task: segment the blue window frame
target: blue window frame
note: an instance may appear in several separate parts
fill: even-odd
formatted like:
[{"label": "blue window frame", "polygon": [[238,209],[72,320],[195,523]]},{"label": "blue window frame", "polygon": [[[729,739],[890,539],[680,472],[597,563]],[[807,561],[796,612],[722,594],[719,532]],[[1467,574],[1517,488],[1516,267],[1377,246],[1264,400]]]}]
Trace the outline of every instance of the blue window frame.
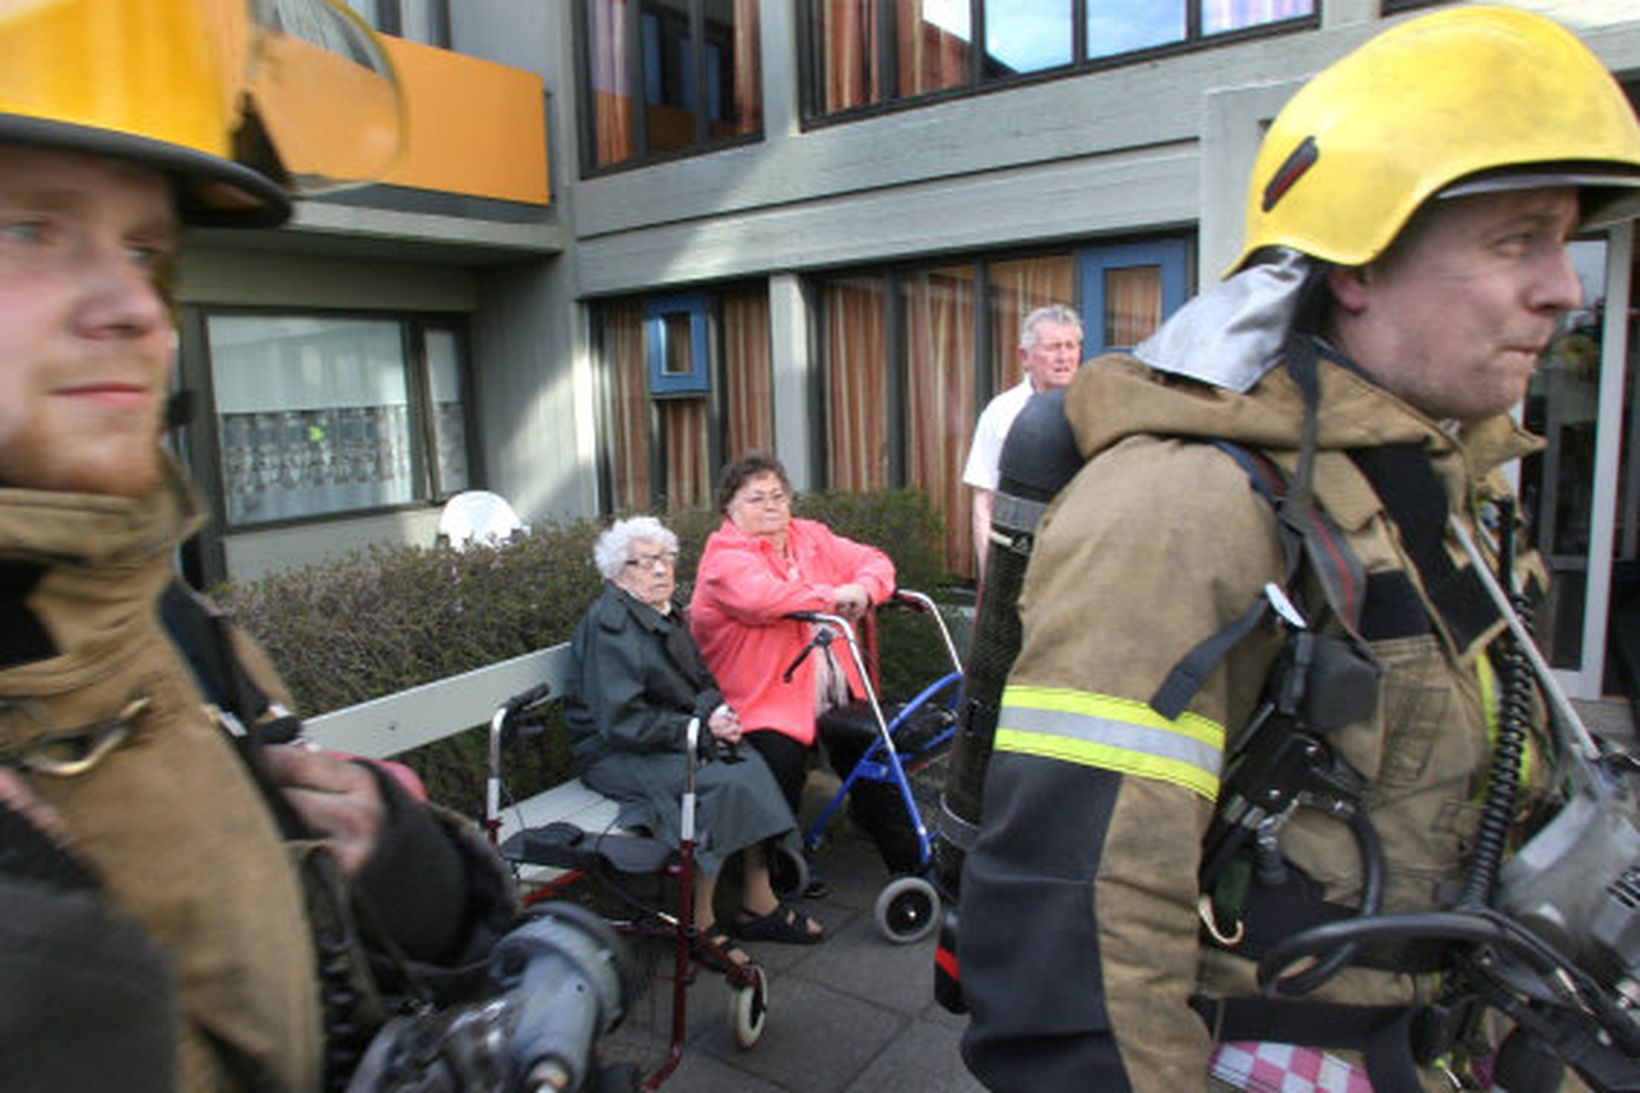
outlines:
[{"label": "blue window frame", "polygon": [[693,293],[649,299],[645,305],[645,341],[650,391],[653,396],[702,394],[710,390],[710,379],[707,335],[707,302],[704,294]]},{"label": "blue window frame", "polygon": [[1079,252],[1081,305],[1084,327],[1084,357],[1132,347],[1184,303],[1186,296],[1187,243],[1180,237],[1089,248]]}]

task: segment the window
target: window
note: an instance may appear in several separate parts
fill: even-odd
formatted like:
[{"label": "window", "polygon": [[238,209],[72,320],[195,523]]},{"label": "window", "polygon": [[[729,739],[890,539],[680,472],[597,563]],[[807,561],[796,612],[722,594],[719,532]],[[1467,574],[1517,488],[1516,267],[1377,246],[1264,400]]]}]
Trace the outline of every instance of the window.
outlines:
[{"label": "window", "polygon": [[603,303],[594,308],[594,325],[600,345],[603,381],[605,494],[615,511],[660,511],[711,506],[714,477],[725,456],[773,447],[772,377],[767,289],[761,284],[679,296]]},{"label": "window", "polygon": [[709,389],[706,304],[705,297],[699,294],[651,300],[645,306],[645,339],[650,391],[658,396],[691,393],[703,393]]},{"label": "window", "polygon": [[646,162],[758,136],[761,126],[757,0],[581,0],[577,7],[578,59],[583,90],[582,159],[588,172]]},{"label": "window", "polygon": [[1089,356],[1111,351],[1129,350],[1155,331],[1163,317],[1183,304],[1186,293],[1186,245],[1182,239],[1165,239],[1133,244],[1089,248],[1080,255],[1082,284],[1081,309],[1084,321],[1084,355]]},{"label": "window", "polygon": [[460,329],[434,321],[311,315],[209,314],[205,321],[225,509],[229,525],[238,527],[439,500],[473,484],[466,415],[464,347]]},{"label": "window", "polygon": [[1187,245],[1183,239],[1162,239],[1023,256],[981,257],[923,268],[847,272],[818,281],[818,314],[824,406],[824,469],[828,488],[856,491],[910,486],[925,491],[948,531],[944,544],[947,568],[956,575],[974,572],[969,528],[971,495],[960,479],[979,412],[991,398],[1022,380],[1019,347],[1022,323],[1034,309],[1053,304],[1072,306],[1082,314],[1085,330],[1084,356],[1139,341],[1184,301]]},{"label": "window", "polygon": [[975,90],[986,84],[1048,73],[1071,74],[1143,51],[1163,47],[1198,48],[1228,34],[1314,25],[1315,0],[1054,0],[864,0],[803,0],[801,29],[806,66],[804,113],[808,120],[864,111],[897,101]]}]

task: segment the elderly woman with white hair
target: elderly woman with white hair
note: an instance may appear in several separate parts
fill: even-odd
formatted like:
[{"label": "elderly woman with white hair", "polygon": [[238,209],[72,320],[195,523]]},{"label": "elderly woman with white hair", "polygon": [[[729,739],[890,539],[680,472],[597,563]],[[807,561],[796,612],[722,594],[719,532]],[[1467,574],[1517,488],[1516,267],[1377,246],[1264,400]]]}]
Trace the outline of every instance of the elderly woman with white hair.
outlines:
[{"label": "elderly woman with white hair", "polygon": [[[770,884],[765,842],[779,836],[795,840],[796,820],[766,765],[755,749],[737,747],[742,731],[738,716],[724,701],[673,601],[678,539],[654,517],[640,516],[618,521],[598,538],[593,557],[607,585],[577,627],[573,642],[576,664],[565,698],[565,714],[573,742],[573,752],[587,784],[620,802],[619,824],[649,829],[657,838],[676,843],[680,836],[680,801],[685,769],[685,730],[691,717],[701,719],[704,763],[697,770],[697,860],[694,922],[703,937],[720,945],[737,963],[747,957],[728,943],[729,934],[717,923],[713,906],[717,876],[725,859],[738,851],[743,857],[742,915],[757,921],[782,910]],[[800,937],[770,939],[815,942],[825,935],[817,929]]]}]

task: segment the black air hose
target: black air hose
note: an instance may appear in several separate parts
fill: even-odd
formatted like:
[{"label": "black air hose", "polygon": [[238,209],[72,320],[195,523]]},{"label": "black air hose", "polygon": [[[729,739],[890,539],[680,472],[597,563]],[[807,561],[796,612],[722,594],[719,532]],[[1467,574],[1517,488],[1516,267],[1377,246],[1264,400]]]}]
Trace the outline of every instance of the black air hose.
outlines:
[{"label": "black air hose", "polygon": [[[1497,640],[1499,688],[1498,728],[1474,853],[1457,906],[1461,911],[1490,906],[1496,888],[1497,876],[1514,822],[1519,783],[1519,771],[1531,718],[1532,678],[1527,659],[1513,632],[1506,630]],[[1530,628],[1529,606],[1514,588],[1514,499],[1499,500],[1499,580],[1525,627]]]}]

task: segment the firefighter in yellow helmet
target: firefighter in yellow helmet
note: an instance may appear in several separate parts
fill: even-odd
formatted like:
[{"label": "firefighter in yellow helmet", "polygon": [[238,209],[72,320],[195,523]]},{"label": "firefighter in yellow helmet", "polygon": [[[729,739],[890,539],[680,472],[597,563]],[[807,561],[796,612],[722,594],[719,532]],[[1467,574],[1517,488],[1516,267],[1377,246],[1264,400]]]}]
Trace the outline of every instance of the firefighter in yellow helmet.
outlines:
[{"label": "firefighter in yellow helmet", "polygon": [[[174,580],[174,550],[204,519],[198,499],[160,442],[175,343],[166,293],[185,224],[275,226],[288,217],[290,191],[382,167],[397,147],[398,95],[377,41],[351,14],[322,0],[31,0],[0,5],[0,932],[0,1086],[47,1089],[315,1089],[340,1082],[399,991],[445,996],[482,975],[490,944],[514,917],[506,881],[477,834],[415,801],[381,770],[273,741],[293,727],[279,682],[253,648]],[[399,980],[375,974],[390,951]],[[353,911],[372,905],[368,926]]]},{"label": "firefighter in yellow helmet", "polygon": [[[1248,184],[1246,245],[1226,279],[1188,304],[1134,353],[1092,361],[1068,390],[1063,408],[1083,464],[1045,513],[1018,603],[1024,639],[1001,699],[979,830],[961,876],[958,964],[972,1019],[962,1044],[967,1066],[992,1090],[1278,1088],[1289,1075],[1360,1089],[1485,1088],[1498,1061],[1444,942],[1321,949],[1308,971],[1285,970],[1280,996],[1264,995],[1254,973],[1263,955],[1323,924],[1486,905],[1500,851],[1551,783],[1553,745],[1523,720],[1533,682],[1511,667],[1507,725],[1499,726],[1494,653],[1507,624],[1462,542],[1472,541],[1489,566],[1515,532],[1499,467],[1538,445],[1509,418],[1563,314],[1582,300],[1566,244],[1591,217],[1617,215],[1640,182],[1640,129],[1620,88],[1583,44],[1554,22],[1522,11],[1466,6],[1392,26],[1312,79],[1273,121]],[[1640,1058],[1606,1044],[1603,1076],[1640,1071]],[[1488,791],[1488,766],[1514,796],[1500,807]],[[1541,570],[1525,557],[1518,588]]]}]

